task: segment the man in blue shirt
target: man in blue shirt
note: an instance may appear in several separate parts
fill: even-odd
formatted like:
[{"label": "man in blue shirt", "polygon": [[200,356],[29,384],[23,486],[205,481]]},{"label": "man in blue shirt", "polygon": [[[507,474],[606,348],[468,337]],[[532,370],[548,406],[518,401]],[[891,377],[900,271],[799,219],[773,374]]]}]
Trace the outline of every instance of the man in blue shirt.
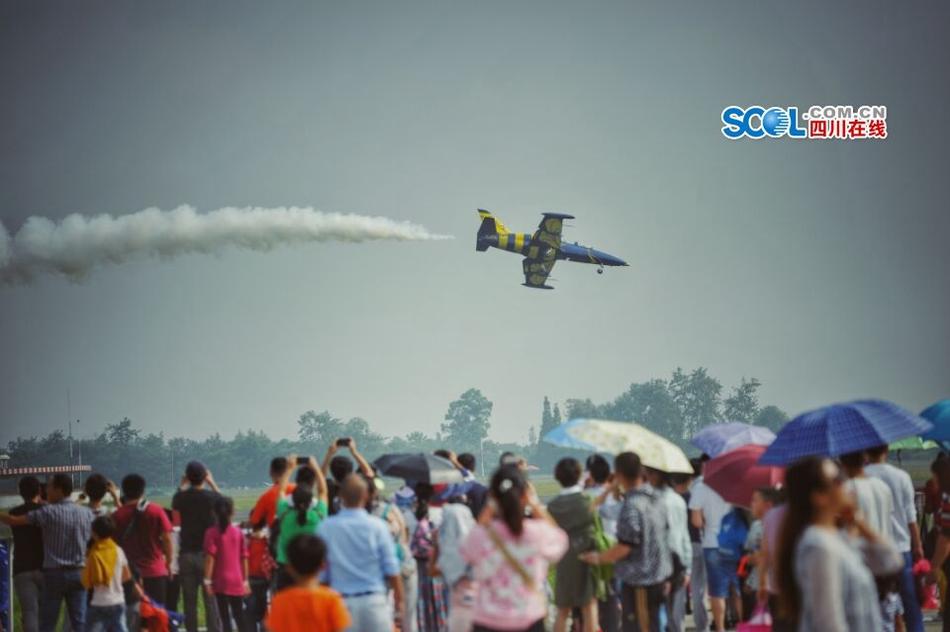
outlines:
[{"label": "man in blue shirt", "polygon": [[92,511],[75,503],[70,498],[73,488],[70,474],[57,473],[52,476],[47,485],[48,504],[42,505],[23,515],[0,514],[0,522],[13,526],[35,526],[41,528],[43,544],[43,586],[39,603],[39,632],[51,632],[55,630],[61,604],[65,600],[67,617],[73,630],[82,631],[85,626],[87,592],[81,582],[81,575],[85,562],[87,542],[91,539]]},{"label": "man in blue shirt", "polygon": [[331,587],[342,595],[352,618],[351,631],[356,632],[370,632],[392,629],[394,619],[400,619],[399,612],[392,613],[386,593],[392,588],[397,611],[401,609],[403,589],[394,541],[385,522],[364,510],[368,497],[367,483],[360,475],[350,474],[344,480],[339,491],[342,508],[338,513],[326,519],[318,529],[318,534],[327,543],[328,559],[325,579]]}]

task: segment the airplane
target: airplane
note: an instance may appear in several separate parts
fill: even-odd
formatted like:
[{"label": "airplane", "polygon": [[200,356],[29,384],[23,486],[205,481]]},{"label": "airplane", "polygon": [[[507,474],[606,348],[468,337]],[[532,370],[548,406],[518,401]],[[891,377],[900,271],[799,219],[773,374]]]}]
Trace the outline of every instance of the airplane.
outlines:
[{"label": "airplane", "polygon": [[598,274],[602,274],[605,266],[628,266],[626,262],[612,255],[578,244],[562,243],[562,230],[564,220],[575,218],[571,215],[556,213],[542,213],[543,218],[537,230],[533,233],[512,233],[488,210],[478,209],[478,213],[482,220],[477,236],[476,251],[482,252],[491,247],[523,255],[524,286],[539,289],[555,289],[546,283],[557,259],[598,265]]}]

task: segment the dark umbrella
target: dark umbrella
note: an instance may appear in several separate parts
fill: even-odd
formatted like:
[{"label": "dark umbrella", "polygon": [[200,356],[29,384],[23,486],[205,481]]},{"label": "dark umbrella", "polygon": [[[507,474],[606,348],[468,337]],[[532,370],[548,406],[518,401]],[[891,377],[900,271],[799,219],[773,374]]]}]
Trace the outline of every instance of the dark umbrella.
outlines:
[{"label": "dark umbrella", "polygon": [[831,405],[804,413],[786,424],[779,432],[775,440],[767,449],[760,460],[762,464],[785,465],[807,456],[828,456],[833,457],[891,443],[900,439],[924,433],[933,427],[930,422],[891,402],[869,399]]},{"label": "dark umbrella", "polygon": [[746,445],[724,453],[706,463],[703,469],[703,481],[729,503],[747,508],[751,506],[752,495],[757,489],[781,485],[784,481],[784,468],[758,464],[759,459],[766,450],[766,446],[758,445]]},{"label": "dark umbrella", "polygon": [[425,482],[433,485],[449,483],[457,483],[463,480],[461,472],[447,459],[430,454],[421,453],[413,454],[387,454],[376,459],[373,463],[381,475],[417,482]]}]

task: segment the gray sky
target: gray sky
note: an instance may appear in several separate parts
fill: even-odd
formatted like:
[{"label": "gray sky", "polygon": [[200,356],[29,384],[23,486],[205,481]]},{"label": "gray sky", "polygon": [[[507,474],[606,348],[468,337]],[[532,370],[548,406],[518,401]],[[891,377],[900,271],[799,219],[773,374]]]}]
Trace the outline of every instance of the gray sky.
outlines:
[{"label": "gray sky", "polygon": [[[127,213],[146,208],[299,205],[412,220],[457,238],[449,242],[303,245],[266,254],[230,251],[218,256],[139,262],[103,269],[81,285],[47,277],[28,287],[0,288],[0,439],[64,427],[66,390],[87,435],[126,415],[147,431],[199,436],[251,427],[290,437],[298,414],[310,408],[366,417],[383,434],[436,431],[449,401],[473,385],[494,402],[493,437],[523,440],[539,419],[542,396],[612,398],[630,383],[703,364],[729,386],[752,374],[763,381],[762,400],[791,412],[860,395],[884,397],[918,409],[950,392],[950,310],[946,155],[950,133],[939,117],[949,99],[948,4],[875,2],[809,3],[743,2],[437,2],[264,3],[7,2],[0,8],[0,217],[11,232],[32,214]],[[884,142],[729,142],[720,135],[719,112],[728,105],[884,104],[890,137]],[[558,264],[554,293],[523,289],[520,258],[506,252],[475,253],[476,207],[492,208],[512,229],[534,230],[544,209],[576,214],[566,237],[618,255],[632,265],[597,276],[592,266]]]}]

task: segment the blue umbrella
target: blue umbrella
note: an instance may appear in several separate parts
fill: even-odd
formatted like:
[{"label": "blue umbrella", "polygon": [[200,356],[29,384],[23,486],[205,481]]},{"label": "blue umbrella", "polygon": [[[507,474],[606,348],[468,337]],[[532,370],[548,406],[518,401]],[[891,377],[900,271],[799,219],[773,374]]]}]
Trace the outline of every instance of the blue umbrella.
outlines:
[{"label": "blue umbrella", "polygon": [[746,445],[761,445],[766,446],[772,443],[776,436],[772,431],[766,428],[739,422],[727,422],[729,423],[713,424],[702,429],[693,436],[690,443],[712,458],[721,454]]},{"label": "blue umbrella", "polygon": [[831,405],[804,413],[786,424],[760,459],[761,464],[781,465],[788,464],[807,456],[837,456],[881,445],[886,445],[903,438],[923,434],[933,427],[930,422],[891,402],[869,399]]},{"label": "blue umbrella", "polygon": [[575,438],[567,431],[571,428],[585,421],[584,419],[576,419],[565,422],[546,434],[541,438],[546,442],[561,447],[588,451],[593,452],[597,451],[595,447],[581,440]]},{"label": "blue umbrella", "polygon": [[950,399],[945,399],[934,404],[923,411],[920,416],[933,423],[933,428],[921,435],[923,439],[928,439],[943,443],[950,441]]}]

